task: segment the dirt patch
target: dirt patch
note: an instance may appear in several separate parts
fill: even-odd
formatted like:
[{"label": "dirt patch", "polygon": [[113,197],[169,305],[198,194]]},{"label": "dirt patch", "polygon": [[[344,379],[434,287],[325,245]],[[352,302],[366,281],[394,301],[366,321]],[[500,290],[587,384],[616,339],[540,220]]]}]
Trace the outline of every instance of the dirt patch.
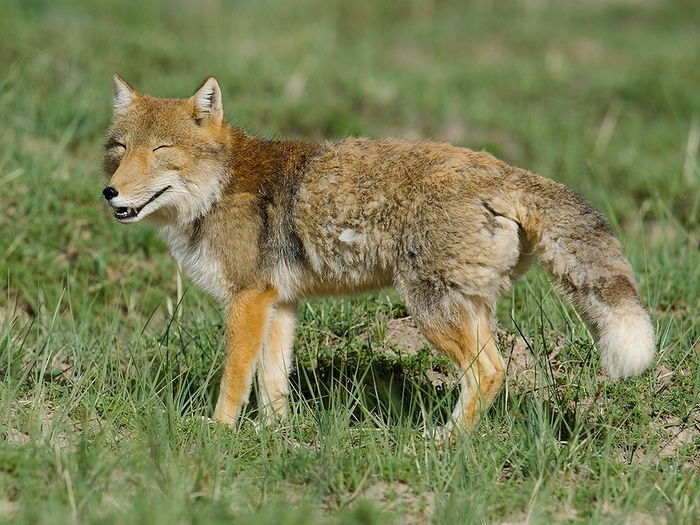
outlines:
[{"label": "dirt patch", "polygon": [[18,511],[18,507],[17,503],[9,499],[0,499],[0,519],[5,519],[11,521],[16,515]]},{"label": "dirt patch", "polygon": [[385,341],[391,345],[404,350],[410,354],[414,354],[428,343],[422,333],[415,324],[410,316],[402,318],[388,319],[386,323]]},{"label": "dirt patch", "polygon": [[[662,440],[658,454],[659,458],[671,458],[678,459],[682,457],[686,460],[683,465],[685,468],[696,468],[700,467],[700,456],[697,451],[695,444],[700,440],[700,419],[696,416],[689,421],[676,420],[674,421],[659,422],[658,425],[666,431],[666,437]],[[688,449],[696,449],[695,452],[688,453]]]},{"label": "dirt patch", "polygon": [[[351,501],[347,504],[347,508],[352,508],[360,502],[369,502],[378,508],[393,513],[401,517],[401,523],[408,525],[415,525],[430,523],[435,513],[435,494],[431,492],[418,493],[407,483],[396,481],[391,482],[379,481],[362,490],[358,490],[355,494],[351,495]],[[328,510],[333,508],[333,504],[327,504]]]},{"label": "dirt patch", "polygon": [[27,445],[30,441],[30,437],[27,433],[22,432],[15,428],[10,428],[6,430],[5,440],[8,444],[15,445]]},{"label": "dirt patch", "polygon": [[659,515],[655,515],[655,516],[645,512],[633,512],[627,516],[625,521],[625,525],[664,525],[668,522],[664,517]]},{"label": "dirt patch", "polygon": [[500,338],[501,346],[504,350],[509,348],[509,352],[503,351],[504,357],[507,365],[508,373],[518,375],[533,373],[534,367],[534,359],[533,354],[526,341],[521,337],[509,336],[503,333]]},{"label": "dirt patch", "polygon": [[410,316],[399,318],[392,318],[382,315],[378,315],[375,321],[366,329],[358,333],[357,337],[371,344],[373,348],[378,348],[385,352],[393,357],[401,355],[415,355],[423,348],[430,345]]},{"label": "dirt patch", "polygon": [[84,420],[76,420],[64,411],[58,411],[41,396],[37,397],[30,394],[16,401],[10,412],[10,417],[0,427],[0,440],[4,439],[9,444],[20,446],[27,445],[33,441],[42,444],[49,444],[58,449],[71,452],[75,451],[86,432],[93,434],[101,433],[107,426],[107,422],[97,414],[84,414]]}]

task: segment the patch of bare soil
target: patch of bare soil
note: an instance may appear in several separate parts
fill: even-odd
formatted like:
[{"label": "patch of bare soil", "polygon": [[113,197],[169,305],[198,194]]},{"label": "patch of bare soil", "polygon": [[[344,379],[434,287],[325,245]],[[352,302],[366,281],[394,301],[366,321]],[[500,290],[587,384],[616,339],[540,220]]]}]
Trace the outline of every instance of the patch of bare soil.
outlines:
[{"label": "patch of bare soil", "polygon": [[386,322],[386,328],[385,341],[391,345],[404,350],[410,354],[414,354],[424,346],[429,344],[410,316],[402,318],[388,319]]},{"label": "patch of bare soil", "polygon": [[[700,421],[695,417],[695,421],[688,423],[681,421],[671,421],[665,424],[668,435],[659,451],[659,457],[664,458],[679,458],[683,453],[683,449],[690,447],[694,447],[694,444],[700,436]],[[693,454],[686,457],[684,467],[689,468],[700,468],[700,456]]]},{"label": "patch of bare soil", "polygon": [[[49,443],[61,450],[72,451],[76,450],[80,440],[86,431],[96,434],[106,428],[107,424],[99,415],[93,414],[80,421],[74,419],[66,412],[57,410],[43,399],[29,395],[16,401],[14,406],[10,411],[10,417],[0,424],[0,439],[12,445],[22,446],[28,444],[33,440],[43,443]],[[29,415],[24,413],[29,411]]]},{"label": "patch of bare soil", "polygon": [[18,504],[14,501],[9,498],[0,498],[0,520],[4,520],[11,521],[16,515],[18,511]]},{"label": "patch of bare soil", "polygon": [[400,512],[406,525],[429,523],[435,512],[435,500],[433,492],[416,493],[408,484],[400,482],[386,482],[382,481],[370,486],[363,492],[362,497],[374,503],[381,508],[395,509]]},{"label": "patch of bare soil", "polygon": [[[418,525],[431,522],[435,512],[435,496],[433,492],[418,493],[407,483],[396,481],[391,482],[379,481],[362,489],[358,489],[350,498],[347,508],[351,508],[361,501],[370,502],[377,508],[394,513],[402,518],[400,522],[407,525]],[[330,500],[323,503],[326,511],[331,512],[336,510],[337,504]]]}]

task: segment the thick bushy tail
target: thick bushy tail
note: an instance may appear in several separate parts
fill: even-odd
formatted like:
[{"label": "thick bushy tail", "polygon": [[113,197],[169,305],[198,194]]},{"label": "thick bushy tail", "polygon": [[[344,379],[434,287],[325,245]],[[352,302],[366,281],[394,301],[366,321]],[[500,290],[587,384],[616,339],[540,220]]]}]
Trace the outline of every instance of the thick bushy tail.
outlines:
[{"label": "thick bushy tail", "polygon": [[538,255],[543,265],[555,279],[558,290],[568,298],[590,327],[596,337],[601,353],[603,365],[612,378],[626,377],[642,373],[653,361],[655,354],[655,336],[650,317],[642,302],[633,272],[620,243],[614,236],[605,218],[584,199],[564,186],[547,179],[518,170],[516,176],[520,190],[512,205],[523,230],[523,243]]}]

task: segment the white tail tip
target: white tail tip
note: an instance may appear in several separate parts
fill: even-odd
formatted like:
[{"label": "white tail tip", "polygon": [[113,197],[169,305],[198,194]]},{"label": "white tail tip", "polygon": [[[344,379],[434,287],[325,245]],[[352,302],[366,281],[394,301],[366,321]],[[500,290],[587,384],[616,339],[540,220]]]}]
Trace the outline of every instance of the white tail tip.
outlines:
[{"label": "white tail tip", "polygon": [[653,361],[655,356],[655,336],[651,321],[645,309],[636,303],[632,305],[627,305],[607,312],[607,318],[600,324],[598,342],[601,352],[603,366],[612,378],[624,378],[640,374],[646,370]]}]

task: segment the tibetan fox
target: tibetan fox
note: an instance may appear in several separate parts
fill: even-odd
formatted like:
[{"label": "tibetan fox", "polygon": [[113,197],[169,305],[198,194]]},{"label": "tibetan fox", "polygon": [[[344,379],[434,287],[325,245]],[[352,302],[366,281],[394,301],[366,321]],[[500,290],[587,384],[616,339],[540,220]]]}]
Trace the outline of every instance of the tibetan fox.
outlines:
[{"label": "tibetan fox", "polygon": [[502,385],[505,367],[494,338],[494,309],[498,297],[506,292],[536,256],[554,279],[558,290],[570,300],[596,336],[604,367],[613,379],[642,373],[655,358],[655,335],[631,267],[605,219],[585,200],[559,183],[503,163],[487,153],[429,141],[351,138],[334,142],[275,141],[259,139],[229,125],[224,117],[220,87],[214,78],[208,78],[188,99],[161,99],[138,93],[119,77],[114,77],[113,121],[104,146],[104,170],[109,180],[102,193],[118,222],[133,223],[146,218],[157,228],[175,257],[199,285],[226,304],[226,353],[215,418],[233,426],[247,401],[256,369],[263,418],[285,414],[298,302],[308,297],[353,293],[394,285],[427,341],[456,364],[462,391],[447,430],[469,428],[491,403]]}]

